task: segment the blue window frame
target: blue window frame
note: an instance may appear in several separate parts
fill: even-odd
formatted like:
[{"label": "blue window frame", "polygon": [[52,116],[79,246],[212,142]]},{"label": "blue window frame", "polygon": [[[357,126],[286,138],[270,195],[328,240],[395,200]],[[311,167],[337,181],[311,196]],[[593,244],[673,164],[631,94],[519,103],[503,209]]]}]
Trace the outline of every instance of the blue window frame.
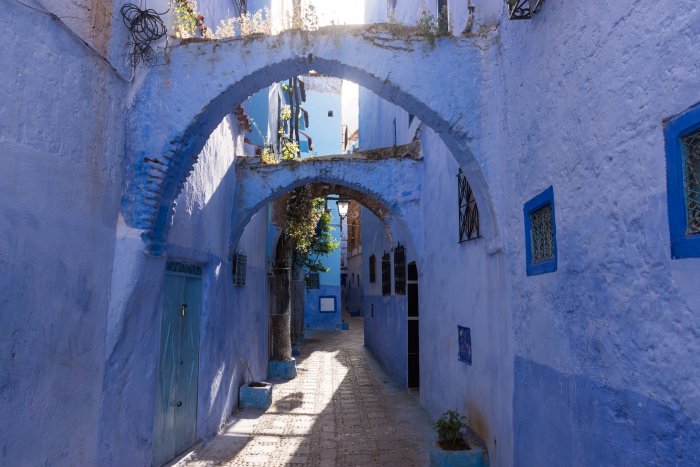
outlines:
[{"label": "blue window frame", "polygon": [[526,268],[528,276],[537,275],[557,271],[557,254],[556,235],[555,212],[553,189],[551,186],[524,204],[524,216],[526,243]]},{"label": "blue window frame", "polygon": [[665,138],[667,165],[668,205],[671,252],[672,258],[676,259],[692,257],[700,257],[700,103],[688,111],[670,121],[665,128]]}]

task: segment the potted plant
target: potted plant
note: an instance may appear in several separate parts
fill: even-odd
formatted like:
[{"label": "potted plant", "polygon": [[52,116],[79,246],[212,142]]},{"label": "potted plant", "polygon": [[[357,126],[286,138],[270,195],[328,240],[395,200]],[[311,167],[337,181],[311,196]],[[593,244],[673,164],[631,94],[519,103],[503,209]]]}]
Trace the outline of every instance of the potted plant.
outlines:
[{"label": "potted plant", "polygon": [[458,412],[451,410],[444,413],[433,425],[437,433],[438,437],[437,441],[432,443],[430,451],[430,465],[433,467],[475,467],[488,466],[488,459],[484,454],[483,449],[474,443],[469,443],[465,438],[465,431],[469,430],[464,416],[460,416]]}]

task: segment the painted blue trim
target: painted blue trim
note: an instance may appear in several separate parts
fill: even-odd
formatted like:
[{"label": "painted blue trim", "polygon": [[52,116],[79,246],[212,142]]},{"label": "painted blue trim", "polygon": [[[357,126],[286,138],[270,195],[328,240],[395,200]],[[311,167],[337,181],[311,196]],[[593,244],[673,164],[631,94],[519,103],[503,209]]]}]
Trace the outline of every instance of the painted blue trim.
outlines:
[{"label": "painted blue trim", "polygon": [[[322,313],[336,313],[337,311],[337,297],[333,295],[329,296],[327,295],[323,295],[325,296],[319,296],[319,312]],[[323,311],[321,307],[321,300],[325,298],[332,298],[333,300],[334,306],[332,311]]]},{"label": "painted blue trim", "polygon": [[[527,275],[531,276],[557,271],[557,263],[558,253],[557,248],[556,225],[555,206],[554,202],[553,187],[551,186],[525,203],[523,208],[525,228],[526,266]],[[530,214],[546,205],[551,203],[552,211],[553,243],[554,249],[554,258],[548,261],[537,263],[532,263],[532,251]]]},{"label": "painted blue trim", "polygon": [[671,250],[672,259],[679,259],[693,257],[700,257],[700,234],[687,235],[687,205],[684,175],[684,161],[681,138],[700,129],[700,103],[669,122],[664,130],[667,167],[667,188],[668,210]]}]

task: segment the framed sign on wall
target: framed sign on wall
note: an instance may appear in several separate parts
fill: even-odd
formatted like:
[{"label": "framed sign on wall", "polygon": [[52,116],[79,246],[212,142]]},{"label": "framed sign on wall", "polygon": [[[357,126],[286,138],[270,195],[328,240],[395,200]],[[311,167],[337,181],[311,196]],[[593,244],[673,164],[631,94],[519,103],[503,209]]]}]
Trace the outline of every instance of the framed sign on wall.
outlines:
[{"label": "framed sign on wall", "polygon": [[321,313],[332,313],[336,312],[336,296],[320,296],[319,299],[319,308]]}]

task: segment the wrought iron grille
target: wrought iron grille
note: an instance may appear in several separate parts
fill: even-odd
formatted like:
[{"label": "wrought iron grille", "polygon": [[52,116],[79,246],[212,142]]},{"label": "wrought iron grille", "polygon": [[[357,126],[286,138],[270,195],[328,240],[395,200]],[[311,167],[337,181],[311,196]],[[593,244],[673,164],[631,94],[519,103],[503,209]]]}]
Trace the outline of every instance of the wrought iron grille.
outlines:
[{"label": "wrought iron grille", "polygon": [[320,278],[319,273],[310,273],[306,276],[305,280],[306,282],[306,287],[309,289],[319,289],[320,287]]},{"label": "wrought iron grille", "polygon": [[376,259],[375,255],[371,255],[369,259],[369,282],[371,283],[375,283],[376,281]]},{"label": "wrought iron grille", "polygon": [[246,282],[247,268],[247,256],[244,252],[239,252],[234,255],[232,267],[233,279],[233,284],[236,286],[245,286]]},{"label": "wrought iron grille", "polygon": [[514,20],[530,19],[533,16],[540,11],[541,7],[545,0],[507,0],[509,11],[509,19]]},{"label": "wrought iron grille", "polygon": [[553,227],[552,204],[547,202],[547,204],[530,213],[531,231],[531,252],[532,264],[540,263],[554,259],[554,236]]},{"label": "wrought iron grille", "polygon": [[391,264],[390,255],[387,251],[382,257],[381,266],[382,264],[382,295],[385,296],[391,295]]},{"label": "wrought iron grille", "polygon": [[474,197],[472,189],[465,176],[460,169],[457,176],[458,180],[458,196],[459,218],[459,243],[461,243],[481,237],[480,236],[479,212],[477,204]]},{"label": "wrought iron grille", "polygon": [[687,216],[687,227],[686,234],[691,235],[700,233],[700,130],[682,138],[683,147],[684,171],[685,193]]},{"label": "wrought iron grille", "polygon": [[404,295],[406,294],[406,258],[405,247],[399,243],[394,250],[394,290],[395,294]]}]

